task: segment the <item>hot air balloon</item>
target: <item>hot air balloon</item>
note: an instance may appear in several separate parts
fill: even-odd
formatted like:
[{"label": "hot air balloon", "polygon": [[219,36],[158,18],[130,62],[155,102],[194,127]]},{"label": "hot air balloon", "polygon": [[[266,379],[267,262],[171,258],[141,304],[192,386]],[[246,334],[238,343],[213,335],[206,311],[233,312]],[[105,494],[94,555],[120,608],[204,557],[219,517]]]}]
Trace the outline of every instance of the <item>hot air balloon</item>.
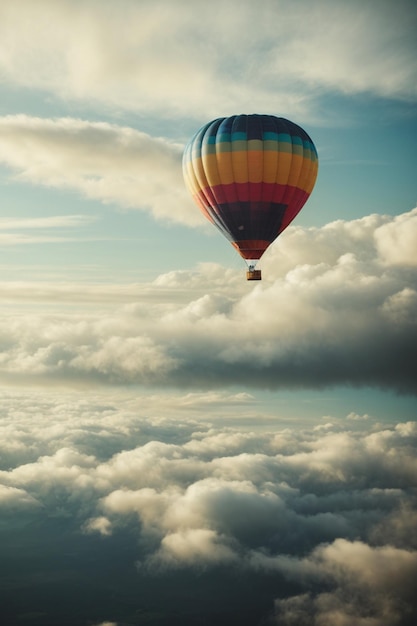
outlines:
[{"label": "hot air balloon", "polygon": [[208,220],[214,224],[231,243],[248,265],[247,280],[261,280],[261,271],[255,268],[258,261],[270,245],[292,221],[306,202],[314,186],[318,170],[318,158],[316,149],[310,137],[301,127],[286,119],[268,115],[250,114],[216,119],[204,125],[186,145],[183,157],[183,170],[185,182],[196,203]]}]

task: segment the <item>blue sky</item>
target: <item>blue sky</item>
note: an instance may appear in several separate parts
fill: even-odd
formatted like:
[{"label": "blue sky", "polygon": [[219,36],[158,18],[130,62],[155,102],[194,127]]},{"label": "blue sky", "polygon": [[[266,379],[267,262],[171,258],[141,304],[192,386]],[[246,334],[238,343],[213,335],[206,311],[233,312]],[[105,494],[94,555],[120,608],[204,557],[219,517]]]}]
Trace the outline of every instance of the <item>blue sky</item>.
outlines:
[{"label": "blue sky", "polygon": [[[400,602],[384,600],[387,584],[377,574],[377,558],[397,563],[405,577],[417,565],[415,547],[404,539],[413,525],[411,488],[415,466],[416,385],[412,365],[416,360],[417,260],[417,119],[416,4],[408,0],[298,0],[192,0],[23,0],[0,3],[0,359],[2,455],[0,500],[13,521],[23,510],[28,526],[61,515],[92,546],[99,536],[109,555],[136,514],[142,532],[137,564],[170,572],[246,565],[248,576],[278,576],[281,589],[291,588],[295,571],[301,576],[290,595],[277,595],[270,623],[290,624],[293,611],[342,624],[347,614],[366,619],[360,604],[349,604],[356,565],[362,562],[376,626],[399,625],[408,595]],[[267,113],[289,118],[309,132],[318,150],[320,167],[316,188],[299,216],[262,257],[262,283],[247,283],[244,262],[194,206],[182,180],[181,159],[185,143],[207,120],[239,113]],[[284,511],[283,518],[306,538],[305,549],[285,555],[265,517]],[[220,504],[230,496],[240,517],[259,509],[261,521],[251,537],[233,525],[233,512]],[[125,609],[109,606],[106,616],[92,609],[80,623],[126,623]],[[333,585],[330,596],[309,595],[300,581],[306,571],[314,583],[325,578]],[[368,503],[358,510],[350,491]],[[344,575],[337,571],[338,556],[344,557]],[[143,468],[150,481],[133,478]]]}]

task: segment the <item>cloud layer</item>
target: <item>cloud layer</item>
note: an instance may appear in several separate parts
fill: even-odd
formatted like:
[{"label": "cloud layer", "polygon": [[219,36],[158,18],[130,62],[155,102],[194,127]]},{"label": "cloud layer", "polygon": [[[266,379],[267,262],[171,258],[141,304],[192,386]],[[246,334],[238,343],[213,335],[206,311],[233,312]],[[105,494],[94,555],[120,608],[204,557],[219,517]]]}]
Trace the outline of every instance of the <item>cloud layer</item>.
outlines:
[{"label": "cloud layer", "polygon": [[[157,577],[190,570],[201,573],[218,567],[244,572],[251,577],[265,576],[275,583],[275,608],[266,623],[293,624],[319,624],[396,626],[413,623],[413,584],[417,571],[415,493],[417,466],[415,451],[417,436],[416,424],[405,423],[384,427],[371,422],[356,428],[352,419],[305,430],[290,428],[259,432],[221,426],[190,418],[144,417],[140,399],[124,402],[109,395],[85,401],[76,396],[28,395],[3,397],[1,449],[0,500],[4,523],[33,523],[36,529],[45,520],[65,519],[92,540],[98,536],[109,546],[128,531],[136,537],[136,549],[129,557],[136,562],[137,573]],[[293,593],[284,591],[292,584]]]},{"label": "cloud layer", "polygon": [[[374,386],[416,394],[415,378],[412,366],[416,359],[417,339],[415,313],[417,298],[415,269],[417,262],[416,222],[417,214],[415,210],[395,217],[373,215],[350,222],[338,221],[321,228],[290,228],[265,256],[264,269],[265,281],[253,287],[245,282],[241,272],[208,264],[191,271],[176,271],[160,276],[150,284],[115,286],[64,285],[57,288],[47,284],[6,283],[3,296],[10,305],[0,317],[1,356],[0,369],[3,381],[80,384],[124,384],[167,385],[206,388],[237,384],[272,388],[321,388],[334,385]],[[13,302],[50,303],[38,313],[13,308]],[[88,310],[88,304],[103,304],[100,311]],[[69,303],[77,307],[68,311]]]},{"label": "cloud layer", "polygon": [[[3,79],[10,83],[49,92],[66,99],[92,101],[118,109],[129,109],[141,114],[152,112],[172,118],[177,115],[210,118],[220,111],[231,115],[238,100],[244,110],[255,110],[269,102],[269,111],[279,111],[308,115],[314,105],[311,92],[369,93],[392,98],[415,99],[416,72],[414,39],[416,12],[413,2],[403,0],[394,8],[390,1],[380,1],[377,9],[373,3],[320,1],[315,3],[265,0],[255,7],[252,2],[233,0],[225,7],[223,2],[194,2],[191,11],[189,1],[136,2],[128,0],[115,4],[91,0],[84,2],[41,0],[35,4],[29,0],[3,4],[0,11],[0,67]],[[253,65],[246,59],[255,57],[259,60]]]}]

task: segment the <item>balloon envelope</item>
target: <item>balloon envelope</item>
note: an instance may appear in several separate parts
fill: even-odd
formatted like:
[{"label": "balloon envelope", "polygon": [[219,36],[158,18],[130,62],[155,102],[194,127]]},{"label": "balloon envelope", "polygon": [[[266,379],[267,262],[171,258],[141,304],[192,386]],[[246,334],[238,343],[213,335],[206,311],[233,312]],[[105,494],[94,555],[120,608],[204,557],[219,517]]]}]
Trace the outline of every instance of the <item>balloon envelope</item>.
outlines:
[{"label": "balloon envelope", "polygon": [[306,202],[314,186],[318,169],[317,151],[310,137],[302,128],[288,120],[270,115],[238,115],[214,120],[203,126],[186,146],[183,157],[183,169],[185,182],[196,203],[204,214],[228,239],[244,259],[257,261],[268,247],[291,222]]}]

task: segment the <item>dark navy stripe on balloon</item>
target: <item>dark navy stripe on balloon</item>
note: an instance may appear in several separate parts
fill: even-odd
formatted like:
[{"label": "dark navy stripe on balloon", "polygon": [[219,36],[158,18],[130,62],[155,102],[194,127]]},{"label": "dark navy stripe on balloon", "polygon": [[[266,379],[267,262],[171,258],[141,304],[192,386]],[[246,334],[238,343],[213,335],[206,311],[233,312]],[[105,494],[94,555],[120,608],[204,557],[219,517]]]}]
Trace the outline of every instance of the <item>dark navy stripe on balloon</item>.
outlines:
[{"label": "dark navy stripe on balloon", "polygon": [[272,242],[279,234],[284,215],[287,208],[287,204],[264,202],[234,202],[236,203],[218,204],[216,208],[210,207],[208,210],[217,224],[227,224],[228,228],[228,238],[233,241],[249,239],[260,239]]}]

